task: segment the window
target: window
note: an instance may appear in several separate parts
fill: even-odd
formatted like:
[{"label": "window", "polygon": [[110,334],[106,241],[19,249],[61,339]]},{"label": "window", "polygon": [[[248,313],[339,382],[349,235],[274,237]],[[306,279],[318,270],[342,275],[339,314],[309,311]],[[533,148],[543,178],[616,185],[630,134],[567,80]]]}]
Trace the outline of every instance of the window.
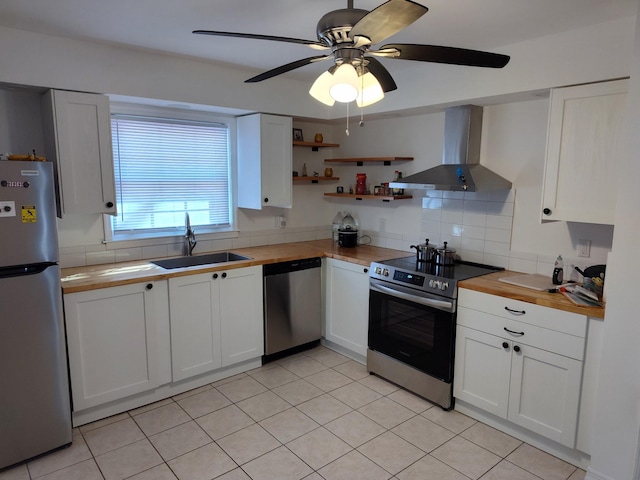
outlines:
[{"label": "window", "polygon": [[177,235],[184,234],[185,212],[189,213],[191,225],[198,228],[199,233],[229,230],[233,221],[231,215],[229,125],[218,123],[117,114],[113,114],[111,120],[118,215],[110,218],[112,240]]}]

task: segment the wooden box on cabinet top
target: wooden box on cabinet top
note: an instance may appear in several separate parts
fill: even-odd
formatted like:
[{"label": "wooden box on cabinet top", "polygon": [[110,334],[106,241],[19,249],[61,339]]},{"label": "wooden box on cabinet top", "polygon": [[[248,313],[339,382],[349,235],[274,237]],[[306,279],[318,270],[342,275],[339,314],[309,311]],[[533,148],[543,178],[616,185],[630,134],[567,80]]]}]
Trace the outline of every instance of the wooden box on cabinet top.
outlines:
[{"label": "wooden box on cabinet top", "polygon": [[551,92],[541,220],[559,220],[613,225],[616,200],[617,181],[622,150],[622,135],[626,106],[627,79],[609,82],[554,89]]},{"label": "wooden box on cabinet top", "polygon": [[64,91],[50,90],[43,95],[43,113],[47,159],[56,162],[61,210],[58,214],[81,213],[105,213],[113,215],[117,214],[113,164],[109,98],[103,95]]}]

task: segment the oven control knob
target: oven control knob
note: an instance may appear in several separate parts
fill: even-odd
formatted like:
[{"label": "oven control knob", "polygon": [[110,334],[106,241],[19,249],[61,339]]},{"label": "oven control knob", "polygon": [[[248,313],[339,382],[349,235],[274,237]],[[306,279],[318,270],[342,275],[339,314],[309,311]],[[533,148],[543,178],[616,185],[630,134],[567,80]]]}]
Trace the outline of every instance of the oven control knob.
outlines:
[{"label": "oven control knob", "polygon": [[388,278],[389,274],[389,270],[386,268],[384,268],[382,274],[383,276],[387,276]]},{"label": "oven control knob", "polygon": [[375,270],[375,274],[380,275],[382,270],[382,268],[380,267],[376,267]]},{"label": "oven control knob", "polygon": [[441,282],[441,285],[439,286],[440,290],[447,290],[449,285],[448,286],[448,282]]},{"label": "oven control knob", "polygon": [[428,285],[429,287],[433,288],[435,285],[435,281],[433,280],[429,280]]}]

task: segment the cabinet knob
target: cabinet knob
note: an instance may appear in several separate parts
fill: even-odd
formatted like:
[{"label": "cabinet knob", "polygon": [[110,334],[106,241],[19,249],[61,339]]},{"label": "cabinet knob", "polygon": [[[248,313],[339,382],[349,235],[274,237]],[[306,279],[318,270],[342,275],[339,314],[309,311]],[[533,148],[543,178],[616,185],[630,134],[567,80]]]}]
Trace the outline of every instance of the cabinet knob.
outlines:
[{"label": "cabinet knob", "polygon": [[552,210],[548,208],[545,208],[544,207],[543,212],[546,215],[550,215],[552,212]]},{"label": "cabinet knob", "polygon": [[104,205],[108,208],[113,208],[114,204],[114,203],[110,201],[108,202]]},{"label": "cabinet knob", "polygon": [[513,350],[517,353],[519,353],[521,350],[521,348],[517,345],[516,344],[513,348]]},{"label": "cabinet knob", "polygon": [[146,289],[149,290],[151,290],[153,288],[153,284],[149,283],[146,285]]},{"label": "cabinet knob", "polygon": [[364,273],[368,273],[368,268],[364,268],[363,271],[364,269]]},{"label": "cabinet knob", "polygon": [[503,342],[502,345],[502,346],[504,349],[508,349],[509,348],[509,344],[507,342]]},{"label": "cabinet knob", "polygon": [[268,203],[269,202],[269,198],[267,197],[264,198],[264,203]]},{"label": "cabinet knob", "polygon": [[221,274],[222,278],[226,278],[227,277],[227,273],[225,272]]},{"label": "cabinet knob", "polygon": [[213,274],[213,279],[217,279],[218,278],[218,274],[216,273]]}]

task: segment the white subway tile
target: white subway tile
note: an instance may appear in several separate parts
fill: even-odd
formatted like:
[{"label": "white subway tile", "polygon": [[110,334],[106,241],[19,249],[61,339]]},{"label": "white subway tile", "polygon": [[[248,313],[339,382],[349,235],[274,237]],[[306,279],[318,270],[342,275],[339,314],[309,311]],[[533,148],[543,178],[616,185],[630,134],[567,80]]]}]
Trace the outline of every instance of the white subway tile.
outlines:
[{"label": "white subway tile", "polygon": [[485,234],[486,228],[483,226],[479,226],[465,225],[462,233],[461,231],[463,237],[465,238],[483,240],[485,239]]},{"label": "white subway tile", "polygon": [[492,228],[486,228],[485,236],[485,240],[488,241],[500,242],[510,244],[511,240],[511,230]]},{"label": "white subway tile", "polygon": [[486,227],[491,228],[502,229],[511,231],[513,223],[512,217],[508,216],[504,216],[488,214],[486,218]]}]

